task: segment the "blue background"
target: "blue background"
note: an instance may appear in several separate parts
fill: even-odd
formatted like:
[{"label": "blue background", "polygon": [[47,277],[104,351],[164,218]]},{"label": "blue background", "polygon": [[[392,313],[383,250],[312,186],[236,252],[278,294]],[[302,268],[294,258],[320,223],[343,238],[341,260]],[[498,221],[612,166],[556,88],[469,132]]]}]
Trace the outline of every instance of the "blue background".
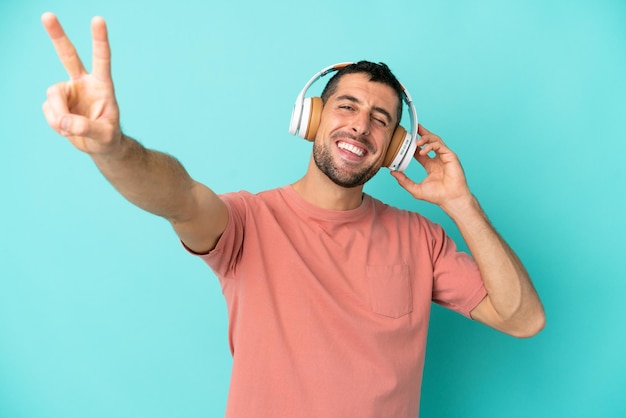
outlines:
[{"label": "blue background", "polygon": [[[257,191],[293,182],[305,173],[311,145],[287,134],[294,98],[313,73],[334,62],[363,59],[387,62],[413,95],[421,123],[438,134],[460,155],[471,186],[495,225],[523,259],[546,306],[548,327],[532,340],[515,340],[436,306],[433,310],[422,393],[421,417],[622,417],[626,412],[625,276],[623,265],[626,141],[623,124],[626,114],[626,4],[621,0],[555,1],[421,1],[405,0],[170,2],[1,0],[0,7],[0,178],[2,194],[0,235],[0,417],[222,417],[230,371],[225,305],[216,279],[202,262],[184,253],[168,223],[128,204],[101,176],[91,161],[48,127],[41,112],[47,86],[67,78],[38,19],[45,10],[55,11],[90,69],[90,17],[101,14],[108,22],[113,53],[113,69],[124,131],[150,147],[176,155],[194,177],[220,192],[243,189]],[[418,210],[445,227],[458,240],[458,231],[437,207],[414,201],[383,170],[365,189],[371,194],[397,206]],[[423,170],[414,162],[407,171],[415,180],[423,177]]]}]

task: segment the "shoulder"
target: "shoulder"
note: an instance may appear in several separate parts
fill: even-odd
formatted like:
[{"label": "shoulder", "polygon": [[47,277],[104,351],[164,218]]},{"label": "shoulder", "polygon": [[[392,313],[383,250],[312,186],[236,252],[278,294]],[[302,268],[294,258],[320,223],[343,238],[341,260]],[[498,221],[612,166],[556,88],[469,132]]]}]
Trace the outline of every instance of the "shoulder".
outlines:
[{"label": "shoulder", "polygon": [[446,233],[439,224],[432,221],[418,212],[402,208],[385,203],[374,197],[366,195],[371,201],[373,215],[377,220],[383,223],[392,223],[395,227],[408,229],[414,232],[418,231],[432,237],[440,237]]},{"label": "shoulder", "polygon": [[228,208],[229,212],[252,212],[253,215],[257,209],[264,208],[280,207],[285,198],[283,191],[283,188],[275,188],[254,193],[244,190],[219,194],[219,197],[224,201]]},{"label": "shoulder", "polygon": [[365,198],[369,198],[372,209],[376,216],[385,217],[392,217],[409,222],[428,223],[432,222],[418,212],[402,208],[383,202],[380,200],[369,195],[365,195]]}]

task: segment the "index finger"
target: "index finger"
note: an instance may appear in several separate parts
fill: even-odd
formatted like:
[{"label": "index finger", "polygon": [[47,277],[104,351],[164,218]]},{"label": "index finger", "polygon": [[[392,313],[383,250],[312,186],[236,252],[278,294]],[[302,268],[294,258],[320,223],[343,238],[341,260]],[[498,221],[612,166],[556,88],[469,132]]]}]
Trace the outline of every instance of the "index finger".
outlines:
[{"label": "index finger", "polygon": [[71,79],[76,79],[86,73],[85,68],[78,55],[75,48],[65,33],[60,23],[55,15],[49,12],[45,12],[42,16],[41,20],[49,36],[60,59],[70,78]]},{"label": "index finger", "polygon": [[428,131],[423,125],[419,124],[418,124],[418,133],[421,137],[422,136],[429,134],[432,134],[432,132]]}]

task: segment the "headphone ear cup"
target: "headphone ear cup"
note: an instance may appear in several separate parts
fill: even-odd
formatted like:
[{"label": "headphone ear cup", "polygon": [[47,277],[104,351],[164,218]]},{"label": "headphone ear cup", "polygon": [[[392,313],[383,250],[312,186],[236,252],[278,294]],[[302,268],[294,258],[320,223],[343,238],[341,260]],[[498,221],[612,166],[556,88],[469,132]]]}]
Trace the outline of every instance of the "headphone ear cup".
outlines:
[{"label": "headphone ear cup", "polygon": [[302,137],[310,141],[314,141],[317,133],[318,128],[320,124],[323,105],[322,99],[319,97],[312,97],[310,98],[304,99],[310,101],[308,108],[308,114],[305,122],[305,115],[303,115],[302,126],[307,129],[300,131],[303,132]]},{"label": "headphone ear cup", "polygon": [[406,130],[402,126],[398,126],[395,130],[393,134],[383,162],[383,167],[389,167],[396,157],[400,149],[403,142],[408,134]]}]

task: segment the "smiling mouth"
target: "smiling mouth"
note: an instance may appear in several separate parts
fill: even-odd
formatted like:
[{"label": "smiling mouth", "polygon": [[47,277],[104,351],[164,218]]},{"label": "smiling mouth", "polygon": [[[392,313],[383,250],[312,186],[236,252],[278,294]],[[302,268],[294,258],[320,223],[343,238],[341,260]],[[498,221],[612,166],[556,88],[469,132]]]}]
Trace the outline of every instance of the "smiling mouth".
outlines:
[{"label": "smiling mouth", "polygon": [[340,149],[348,151],[360,157],[364,156],[366,152],[362,149],[352,144],[341,141],[336,145],[340,148]]}]

